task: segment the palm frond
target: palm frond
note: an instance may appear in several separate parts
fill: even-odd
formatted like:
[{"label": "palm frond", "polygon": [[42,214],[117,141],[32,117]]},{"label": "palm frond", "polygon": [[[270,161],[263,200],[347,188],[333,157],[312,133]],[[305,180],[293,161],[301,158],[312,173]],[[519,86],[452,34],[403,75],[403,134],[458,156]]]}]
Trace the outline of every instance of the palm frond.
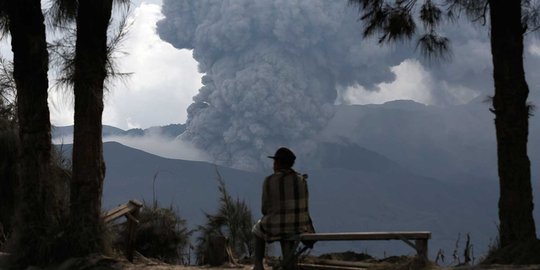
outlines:
[{"label": "palm frond", "polygon": [[0,0],[0,39],[2,39],[6,37],[9,33],[9,20],[7,12],[8,6],[8,0]]},{"label": "palm frond", "polygon": [[[128,72],[120,72],[117,63],[119,59],[129,54],[123,50],[122,45],[125,41],[127,37],[133,23],[128,20],[129,15],[130,11],[129,5],[122,5],[126,8],[122,12],[119,22],[113,30],[109,32],[109,38],[107,46],[107,51],[106,68],[107,72],[105,88],[109,89],[112,84],[117,81],[125,82],[132,73]],[[118,0],[128,2],[130,1],[124,0]]]},{"label": "palm frond", "polygon": [[442,13],[441,9],[437,6],[430,0],[428,0],[421,6],[420,13],[420,18],[423,23],[425,28],[431,30],[435,31],[433,30],[441,23],[442,17]]},{"label": "palm frond", "polygon": [[526,28],[526,33],[536,32],[540,27],[540,1],[538,0],[527,0],[523,1],[523,12],[522,10],[523,17],[522,22],[523,20],[523,24]]},{"label": "palm frond", "polygon": [[[57,28],[61,34],[57,39],[49,43],[48,47],[50,54],[50,65],[56,76],[56,81],[53,87],[62,90],[71,90],[74,84],[75,64],[75,52],[77,35],[77,31],[74,24],[69,25],[56,25]],[[105,89],[109,89],[114,82],[118,80],[123,82],[133,73],[125,72],[120,72],[117,64],[119,59],[127,55],[122,49],[122,45],[127,37],[132,23],[128,21],[129,9],[126,8],[115,28],[109,31],[109,35],[107,47],[106,72],[106,78]]]},{"label": "palm frond", "polygon": [[76,21],[77,13],[79,2],[78,0],[51,0],[51,6],[47,9],[46,14],[46,18],[48,25],[52,26],[53,29],[61,29],[66,26],[75,22]]},{"label": "palm frond", "polygon": [[398,7],[389,11],[387,18],[383,25],[382,30],[383,34],[379,39],[379,43],[383,43],[387,41],[391,42],[398,41],[406,39],[410,39],[415,34],[416,28],[416,24],[410,12],[406,9],[402,7]]},{"label": "palm frond", "polygon": [[16,94],[16,87],[15,80],[13,74],[13,63],[4,58],[0,58],[0,117],[12,121],[16,121],[16,109],[17,105]]},{"label": "palm frond", "polygon": [[55,88],[65,90],[70,90],[74,84],[75,62],[76,32],[75,26],[62,26],[62,36],[53,41],[48,44],[48,47],[50,58],[49,62],[50,68],[56,75],[56,81],[53,86]]},{"label": "palm frond", "polygon": [[414,34],[416,30],[416,24],[413,18],[411,9],[414,7],[416,0],[402,0],[391,3],[381,0],[350,0],[349,4],[358,6],[360,15],[360,19],[364,24],[363,36],[368,37],[376,35],[379,35],[379,43],[392,42],[405,39],[410,39]]},{"label": "palm frond", "polygon": [[[359,18],[363,23],[363,37],[369,37],[378,35],[378,42],[382,44],[408,40],[416,39],[417,35],[417,25],[416,21],[419,20],[423,25],[426,33],[417,38],[417,48],[419,48],[422,55],[431,60],[438,59],[449,59],[451,55],[448,38],[438,34],[437,31],[444,19],[452,17],[451,15],[443,14],[441,3],[431,0],[425,0],[420,5],[418,0],[349,0],[349,4],[358,7],[360,17]],[[449,12],[455,12],[462,4],[465,5],[474,0],[447,0],[444,4],[449,6]]]},{"label": "palm frond", "polygon": [[417,44],[417,48],[419,48],[422,55],[427,58],[433,60],[437,59],[444,60],[450,59],[452,54],[450,47],[450,41],[447,37],[440,36],[435,33],[431,32],[424,35],[418,39]]},{"label": "palm frond", "polygon": [[481,22],[484,26],[487,22],[488,16],[489,4],[488,0],[446,0],[444,5],[448,6],[447,11],[447,17],[451,20],[455,20],[463,14],[474,22]]}]

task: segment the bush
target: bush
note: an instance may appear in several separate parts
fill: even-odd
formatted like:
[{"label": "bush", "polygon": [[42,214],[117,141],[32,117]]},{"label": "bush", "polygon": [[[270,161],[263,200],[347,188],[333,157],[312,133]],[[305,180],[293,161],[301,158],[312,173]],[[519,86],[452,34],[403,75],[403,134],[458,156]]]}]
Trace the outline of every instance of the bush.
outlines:
[{"label": "bush", "polygon": [[505,247],[496,246],[491,248],[489,253],[485,259],[480,263],[484,265],[495,264],[515,264],[519,265],[536,264],[540,264],[540,240],[536,239],[537,240],[525,241],[527,242],[513,244]]},{"label": "bush", "polygon": [[[9,177],[3,177],[7,171],[3,169],[0,186],[0,209],[1,215],[7,214],[7,218],[0,215],[0,223],[4,224],[0,236],[0,242],[4,242],[3,249],[8,252],[14,254],[10,263],[17,267],[29,264],[44,265],[65,260],[70,249],[65,237],[68,232],[68,221],[69,185],[71,178],[71,171],[66,162],[61,160],[58,149],[51,148],[51,175],[48,183],[42,183],[49,191],[44,198],[34,197],[36,193],[27,190],[36,191],[32,187],[24,186],[20,183],[18,166],[21,161],[17,156],[10,160],[12,171],[7,170]],[[15,134],[10,146],[13,151],[19,151],[19,139]],[[49,208],[41,208],[38,214],[31,209],[42,206],[42,204],[47,204]],[[6,164],[7,155],[2,157],[0,163]],[[28,223],[29,217],[33,218],[35,222]],[[8,192],[10,196],[4,196],[3,192]]]},{"label": "bush", "polygon": [[227,191],[219,171],[216,170],[218,181],[218,188],[221,194],[218,212],[214,215],[206,214],[207,223],[203,226],[199,226],[198,230],[200,233],[196,250],[197,262],[200,265],[208,264],[217,265],[226,262],[222,255],[216,255],[227,251],[222,248],[217,250],[221,245],[220,243],[225,242],[225,248],[232,253],[231,255],[237,258],[242,257],[251,257],[254,248],[251,230],[254,221],[250,209],[246,203],[238,198],[234,200]]},{"label": "bush", "polygon": [[[189,260],[190,239],[192,232],[186,228],[186,220],[182,219],[172,207],[164,208],[160,207],[155,201],[151,208],[143,207],[139,215],[139,224],[135,238],[135,249],[146,257],[155,258],[168,263],[177,264],[187,264]],[[121,226],[116,230],[121,230],[115,245],[119,249],[124,250],[127,230],[125,230],[125,226]]]}]

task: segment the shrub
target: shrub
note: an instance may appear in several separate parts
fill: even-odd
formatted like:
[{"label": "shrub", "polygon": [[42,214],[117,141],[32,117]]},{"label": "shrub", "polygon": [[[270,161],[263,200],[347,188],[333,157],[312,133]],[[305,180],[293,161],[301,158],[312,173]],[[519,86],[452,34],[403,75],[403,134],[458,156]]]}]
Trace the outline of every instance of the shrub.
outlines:
[{"label": "shrub", "polygon": [[225,251],[216,249],[220,244],[218,243],[224,242],[228,250],[232,253],[231,255],[238,258],[244,256],[250,257],[254,250],[251,229],[254,221],[251,211],[246,202],[238,198],[233,199],[228,192],[224,182],[220,174],[216,169],[218,184],[218,188],[221,195],[219,209],[215,215],[205,213],[207,222],[204,226],[199,226],[198,230],[200,233],[196,250],[197,261],[199,265],[206,264],[210,264],[214,265],[219,264],[219,258],[223,257],[215,254],[224,254]]},{"label": "shrub", "polygon": [[[0,226],[0,242],[4,242],[2,248],[15,255],[11,256],[11,263],[16,267],[30,264],[44,265],[65,260],[69,253],[69,242],[66,242],[65,235],[69,233],[68,222],[69,185],[71,178],[71,169],[68,162],[62,156],[61,149],[51,148],[51,177],[47,183],[42,183],[42,188],[46,188],[49,192],[43,197],[37,197],[33,187],[22,185],[19,178],[19,165],[21,161],[18,154],[20,143],[13,127],[9,130],[2,126],[0,130],[0,140],[1,148],[6,150],[6,155],[0,156]],[[45,203],[49,206],[41,209],[38,216],[28,210]],[[23,215],[29,215],[36,221],[28,224],[28,216],[23,222]],[[30,260],[28,253],[32,256]]]},{"label": "shrub", "polygon": [[[160,207],[158,203],[154,201],[153,207],[143,207],[139,215],[139,224],[134,242],[136,250],[146,257],[155,258],[168,263],[177,264],[186,264],[189,260],[190,239],[192,232],[186,228],[186,220],[182,219],[172,206],[165,208]],[[127,230],[125,225],[116,229],[117,233],[116,247],[122,250],[124,249]]]}]

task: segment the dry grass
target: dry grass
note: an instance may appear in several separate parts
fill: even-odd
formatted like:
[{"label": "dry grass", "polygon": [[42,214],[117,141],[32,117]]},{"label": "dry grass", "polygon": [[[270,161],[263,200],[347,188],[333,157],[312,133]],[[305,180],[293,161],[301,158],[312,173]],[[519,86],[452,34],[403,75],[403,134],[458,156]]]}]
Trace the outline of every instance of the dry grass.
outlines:
[{"label": "dry grass", "polygon": [[[192,266],[172,265],[164,263],[154,259],[150,259],[140,256],[136,256],[135,263],[131,263],[124,259],[113,258],[104,256],[91,256],[84,258],[76,258],[70,259],[62,263],[45,268],[39,268],[33,267],[25,269],[28,270],[116,270],[228,270],[235,269],[242,270],[251,269],[252,265],[242,265],[238,266],[224,265],[218,267],[198,266]],[[472,266],[450,267],[440,267],[431,263],[420,269],[430,270],[540,270],[540,265],[488,265]],[[371,270],[394,269],[418,269],[420,268],[402,268],[408,264],[391,265],[385,264],[378,267],[366,268]],[[0,252],[0,270],[7,269],[2,267],[2,258],[6,256]],[[273,269],[269,266],[265,266],[266,270]],[[411,267],[412,265],[407,265]]]},{"label": "dry grass", "polygon": [[540,264],[540,240],[535,240],[527,242],[513,245],[502,248],[493,250],[482,263],[483,264],[491,265],[496,264],[507,264],[511,263],[524,265],[533,264]]}]

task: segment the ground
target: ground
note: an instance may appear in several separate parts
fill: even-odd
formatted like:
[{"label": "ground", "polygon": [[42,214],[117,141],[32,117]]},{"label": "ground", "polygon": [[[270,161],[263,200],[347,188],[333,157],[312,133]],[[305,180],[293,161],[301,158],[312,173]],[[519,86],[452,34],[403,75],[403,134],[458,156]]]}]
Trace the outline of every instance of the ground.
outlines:
[{"label": "ground", "polygon": [[[540,265],[517,266],[503,265],[466,266],[454,267],[440,267],[432,263],[428,263],[428,266],[421,268],[415,267],[415,264],[409,259],[408,261],[402,257],[399,262],[390,262],[382,263],[372,268],[363,268],[369,270],[405,270],[414,269],[437,270],[505,270],[509,269],[514,270],[540,270]],[[121,270],[236,270],[234,269],[243,270],[251,269],[252,265],[224,265],[220,267],[198,266],[186,266],[170,265],[155,261],[150,260],[145,262],[139,261],[134,264],[124,261],[121,264]],[[273,268],[267,265],[265,270],[270,270]]]},{"label": "ground", "polygon": [[[156,260],[143,258],[137,258],[135,263],[131,263],[124,259],[113,258],[102,256],[94,256],[82,259],[80,258],[71,259],[63,263],[53,266],[45,268],[30,267],[25,270],[246,270],[251,269],[251,265],[224,265],[220,267],[196,266],[171,265]],[[414,269],[437,270],[528,270],[540,270],[540,265],[517,266],[505,265],[462,266],[458,267],[440,267],[430,262],[427,267],[421,268],[416,267],[409,261],[401,261],[398,263],[383,263],[374,267],[363,268],[369,270],[405,270]],[[0,270],[4,270],[8,268],[2,266],[2,260],[3,254],[0,253]],[[270,270],[273,268],[267,265],[266,270]]]}]

